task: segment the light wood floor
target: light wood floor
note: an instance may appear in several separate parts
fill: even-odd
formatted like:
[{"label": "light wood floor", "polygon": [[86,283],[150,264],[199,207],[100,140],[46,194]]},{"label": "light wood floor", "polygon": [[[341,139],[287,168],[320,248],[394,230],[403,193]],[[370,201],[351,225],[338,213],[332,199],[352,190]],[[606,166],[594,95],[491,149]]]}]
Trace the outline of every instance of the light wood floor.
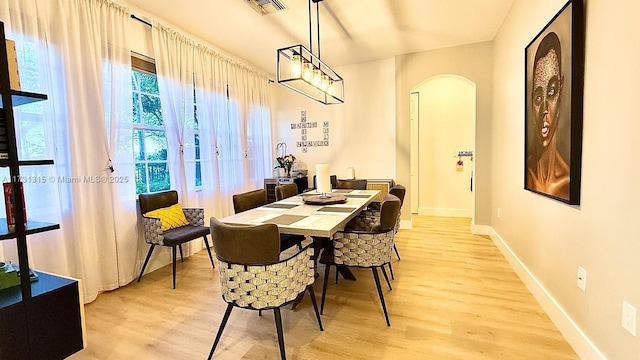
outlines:
[{"label": "light wood floor", "polygon": [[[386,326],[371,272],[367,269],[355,269],[356,282],[341,279],[337,286],[330,280],[323,318],[324,330],[320,333],[308,295],[294,312],[288,307],[281,309],[287,356],[293,359],[579,359],[488,237],[469,234],[469,219],[415,216],[412,230],[400,230],[395,239],[403,260],[393,259],[395,278],[392,292],[384,286],[384,294],[390,314],[391,327]],[[70,359],[206,359],[226,306],[220,295],[217,270],[212,270],[205,250],[178,264],[177,290],[171,290],[171,267],[167,266],[143,277],[141,282],[101,295],[86,307],[88,346]],[[256,312],[235,308],[213,359],[279,359],[279,351],[272,311],[264,312],[261,318]],[[316,281],[315,288],[319,303],[323,279],[322,274]]]}]

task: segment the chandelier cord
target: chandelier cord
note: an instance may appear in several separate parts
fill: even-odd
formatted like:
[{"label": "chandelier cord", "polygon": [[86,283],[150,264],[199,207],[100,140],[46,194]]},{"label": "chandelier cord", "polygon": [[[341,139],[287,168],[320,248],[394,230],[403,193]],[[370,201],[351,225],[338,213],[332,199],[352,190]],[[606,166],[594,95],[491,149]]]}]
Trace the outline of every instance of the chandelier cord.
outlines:
[{"label": "chandelier cord", "polygon": [[310,52],[313,53],[312,30],[312,26],[311,9],[312,11],[311,4],[311,0],[308,0],[308,5],[309,23],[309,38]]},{"label": "chandelier cord", "polygon": [[[319,2],[321,1],[317,1],[316,3],[317,29],[317,39],[318,55],[318,59],[321,59],[320,52],[320,31],[319,12]],[[320,66],[320,64],[317,65]]]}]

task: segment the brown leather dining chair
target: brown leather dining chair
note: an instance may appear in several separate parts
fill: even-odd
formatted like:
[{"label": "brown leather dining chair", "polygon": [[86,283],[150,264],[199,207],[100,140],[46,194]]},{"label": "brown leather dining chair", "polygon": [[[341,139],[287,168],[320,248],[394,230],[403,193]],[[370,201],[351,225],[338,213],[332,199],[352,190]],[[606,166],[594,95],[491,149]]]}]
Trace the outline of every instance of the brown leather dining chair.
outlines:
[{"label": "brown leather dining chair", "polygon": [[254,190],[238,194],[234,194],[232,198],[235,213],[239,213],[244,211],[262,206],[267,204],[267,195],[266,190],[262,189]]},{"label": "brown leather dining chair", "polygon": [[336,185],[335,189],[347,189],[362,190],[366,190],[367,188],[367,180],[365,179],[345,179],[347,180],[338,179]]},{"label": "brown leather dining chair", "polygon": [[295,183],[291,183],[289,184],[285,184],[276,186],[275,189],[275,197],[276,201],[278,201],[294,196],[298,194],[298,187]]},{"label": "brown leather dining chair", "polygon": [[[262,206],[267,205],[267,194],[265,189],[258,189],[238,194],[234,194],[232,198],[234,207],[235,213],[239,213],[248,210]],[[280,234],[281,242],[281,251],[284,251],[296,245],[300,249],[302,249],[302,242],[307,238],[302,235]],[[297,188],[295,184],[293,184]]]},{"label": "brown leather dining chair", "polygon": [[173,289],[176,285],[176,251],[179,247],[181,259],[183,262],[182,244],[202,237],[204,241],[212,266],[215,267],[207,238],[209,227],[204,226],[204,208],[183,208],[179,205],[177,190],[156,193],[139,195],[139,206],[143,221],[145,241],[151,245],[146,257],[137,281],[139,282],[154,250],[157,245],[172,247],[172,263]]},{"label": "brown leather dining chair", "polygon": [[[401,204],[401,208],[402,208],[404,201],[404,200],[406,193],[406,189],[403,185],[399,184],[394,185],[389,191],[389,194],[391,194],[399,198]],[[399,229],[401,220],[401,218],[400,213],[399,212],[397,223],[395,228],[396,234]],[[398,258],[400,261],[400,257],[397,249],[394,244],[394,249]]]},{"label": "brown leather dining chair", "polygon": [[218,267],[222,298],[228,304],[208,357],[211,358],[220,340],[223,331],[234,307],[260,311],[273,309],[280,351],[281,359],[286,359],[284,340],[280,308],[292,302],[305,292],[309,292],[320,330],[323,330],[322,324],[313,288],[315,277],[315,269],[313,261],[313,249],[309,245],[286,259],[279,260],[280,250],[279,230],[276,224],[265,224],[253,226],[227,225],[212,217],[210,223],[213,245],[219,265]]}]

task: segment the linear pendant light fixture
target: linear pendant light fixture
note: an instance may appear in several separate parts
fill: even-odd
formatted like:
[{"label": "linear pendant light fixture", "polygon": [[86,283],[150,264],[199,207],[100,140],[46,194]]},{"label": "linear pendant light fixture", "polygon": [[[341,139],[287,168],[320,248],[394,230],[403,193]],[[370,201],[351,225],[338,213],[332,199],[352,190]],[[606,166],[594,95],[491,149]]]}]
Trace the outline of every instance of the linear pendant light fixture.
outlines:
[{"label": "linear pendant light fixture", "polygon": [[[277,78],[279,83],[291,89],[317,101],[327,105],[344,103],[344,82],[342,78],[325,63],[320,59],[320,39],[319,8],[318,3],[324,0],[309,0],[309,40],[310,50],[301,44],[295,45],[277,50]],[[313,52],[311,11],[312,11],[311,1],[316,4],[317,42],[317,57]]]}]

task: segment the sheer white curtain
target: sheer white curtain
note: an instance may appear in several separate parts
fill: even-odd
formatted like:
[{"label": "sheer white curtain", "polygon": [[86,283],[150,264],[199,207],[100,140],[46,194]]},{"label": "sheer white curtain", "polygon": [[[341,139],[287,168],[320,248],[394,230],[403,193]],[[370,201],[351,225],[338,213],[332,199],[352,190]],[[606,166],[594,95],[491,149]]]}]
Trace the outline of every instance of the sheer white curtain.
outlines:
[{"label": "sheer white curtain", "polygon": [[[0,2],[0,17],[19,47],[19,60],[24,89],[48,94],[48,100],[31,106],[17,108],[19,151],[21,159],[54,158],[55,166],[23,167],[20,173],[44,181],[24,184],[28,218],[59,223],[61,229],[28,237],[30,264],[34,268],[79,278],[83,281],[85,300],[92,301],[100,291],[113,289],[135,278],[135,252],[128,250],[137,248],[135,198],[128,198],[132,189],[135,194],[134,178],[121,166],[128,161],[123,155],[126,144],[128,120],[123,109],[131,110],[129,48],[125,34],[129,18],[127,9],[106,0],[29,0]],[[110,164],[116,170],[111,173]],[[122,180],[115,184],[117,176]]]},{"label": "sheer white curtain", "polygon": [[203,161],[203,187],[202,192],[206,202],[209,193],[216,197],[215,205],[210,201],[205,203],[212,207],[214,217],[232,213],[231,198],[234,193],[262,187],[264,178],[271,176],[271,132],[269,112],[269,98],[268,78],[242,65],[223,57],[209,49],[199,45],[197,52],[195,70],[196,77],[197,105],[200,128],[202,153],[207,159],[209,168],[205,179],[205,166]]},{"label": "sheer white curtain", "polygon": [[248,137],[251,141],[248,154],[250,175],[257,185],[261,185],[265,177],[271,177],[273,169],[273,164],[271,154],[273,150],[271,139],[270,99],[269,84],[268,78],[254,74],[250,70],[246,70],[249,74],[247,81],[247,86],[246,90],[249,94],[249,107],[247,115],[247,129]]},{"label": "sheer white curtain", "polygon": [[163,120],[166,133],[171,188],[178,191],[179,199],[183,206],[188,206],[192,203],[195,189],[195,154],[194,131],[195,127],[194,88],[194,52],[195,44],[191,40],[175,31],[154,21],[152,28],[152,40],[156,63],[156,68]]},{"label": "sheer white curtain", "polygon": [[225,75],[226,116],[220,119],[216,124],[217,129],[219,129],[219,154],[218,161],[221,172],[220,183],[224,192],[231,194],[247,190],[254,187],[247,182],[248,178],[244,160],[245,156],[246,142],[244,127],[241,120],[240,104],[237,99],[232,100],[230,87],[236,89],[233,77],[236,73],[234,72],[229,60],[227,60],[224,67]]},{"label": "sheer white curtain", "polygon": [[226,187],[221,186],[220,149],[225,147],[226,142],[219,142],[219,138],[227,135],[226,122],[228,111],[227,107],[226,82],[226,60],[211,50],[199,44],[196,49],[194,70],[195,76],[197,111],[199,128],[202,171],[202,189],[197,195],[197,205],[211,211],[204,215],[220,217],[233,212],[231,202],[224,199],[230,199],[233,193]]},{"label": "sheer white curtain", "polygon": [[[138,253],[145,253],[146,247],[144,242],[139,240],[136,214],[138,213],[136,200],[135,169],[132,147],[133,132],[131,66],[131,52],[128,39],[129,10],[106,1],[96,1],[99,13],[95,23],[100,23],[102,40],[103,99],[105,108],[105,123],[109,154],[109,181],[115,236],[118,276],[118,285],[123,286],[135,279],[140,269]],[[139,252],[141,245],[145,250]]]},{"label": "sheer white curtain", "polygon": [[[158,82],[168,143],[168,147],[184,149],[182,153],[169,149],[170,155],[174,157],[170,163],[171,185],[180,192],[184,204],[204,206],[207,214],[214,216],[223,216],[231,213],[231,195],[238,192],[263,187],[263,178],[271,176],[271,132],[270,127],[268,78],[203,46],[195,44],[192,40],[160,24],[154,23],[152,32]],[[192,145],[194,133],[194,83],[195,87],[195,103],[198,114],[198,129],[201,141],[202,171],[202,189],[194,193],[194,154]]]},{"label": "sheer white curtain", "polygon": [[268,88],[269,78],[237,63],[229,63],[228,69],[229,105],[230,110],[229,117],[229,122],[234,125],[234,129],[238,135],[233,145],[234,155],[242,158],[235,170],[239,172],[233,175],[245,178],[241,184],[243,190],[263,187],[263,179],[272,176],[271,153],[272,153],[270,119],[269,111],[270,93]]}]

